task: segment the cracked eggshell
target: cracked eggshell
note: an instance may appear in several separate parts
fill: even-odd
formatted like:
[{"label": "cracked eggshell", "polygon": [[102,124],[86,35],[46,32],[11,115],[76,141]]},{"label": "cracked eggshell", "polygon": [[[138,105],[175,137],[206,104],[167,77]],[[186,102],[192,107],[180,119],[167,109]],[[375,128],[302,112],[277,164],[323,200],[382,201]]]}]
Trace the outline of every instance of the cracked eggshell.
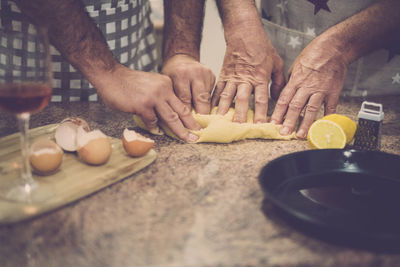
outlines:
[{"label": "cracked eggshell", "polygon": [[70,117],[72,118],[67,118],[60,122],[55,132],[55,139],[57,144],[64,150],[69,152],[73,152],[77,150],[77,142],[76,138],[77,132],[78,127],[81,126],[86,131],[90,131],[90,127],[86,121],[80,118],[74,117]]},{"label": "cracked eggshell", "polygon": [[122,140],[123,146],[128,155],[135,157],[143,156],[143,155],[147,154],[149,150],[153,147],[155,142],[151,139],[144,136],[132,130],[126,129],[123,132]]},{"label": "cracked eggshell", "polygon": [[48,139],[40,139],[32,143],[30,150],[30,155],[29,157],[30,163],[34,172],[40,175],[48,175],[53,173],[57,171],[61,165],[64,153],[62,149],[53,141]]},{"label": "cracked eggshell", "polygon": [[99,130],[95,130],[88,132],[84,130],[82,126],[79,126],[77,130],[76,141],[77,139],[77,150],[79,158],[85,162],[91,165],[101,165],[106,163],[109,159],[111,155],[112,149],[110,141],[108,137],[103,133]]}]

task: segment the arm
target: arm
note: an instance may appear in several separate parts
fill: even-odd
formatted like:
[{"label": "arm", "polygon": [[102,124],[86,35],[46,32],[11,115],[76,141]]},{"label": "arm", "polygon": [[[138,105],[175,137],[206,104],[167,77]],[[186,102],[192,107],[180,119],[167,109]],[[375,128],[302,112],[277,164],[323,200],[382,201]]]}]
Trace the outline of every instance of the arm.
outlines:
[{"label": "arm", "polygon": [[134,113],[140,115],[149,129],[157,128],[158,116],[168,124],[173,131],[182,139],[188,141],[194,141],[195,137],[186,128],[196,129],[200,127],[194,120],[190,112],[173,93],[171,83],[169,78],[160,74],[148,73],[132,70],[123,66],[114,59],[101,32],[85,11],[80,0],[17,0],[20,10],[36,24],[42,25],[48,28],[49,38],[52,43],[70,63],[80,70],[87,79],[94,85],[106,104],[122,111]]},{"label": "arm", "polygon": [[279,93],[285,82],[283,67],[283,62],[268,39],[265,33],[255,5],[254,0],[217,0],[218,5],[224,28],[224,34],[227,47],[222,68],[213,97],[212,102],[213,106],[218,104],[218,114],[225,114],[228,110],[233,100],[235,99],[235,110],[234,121],[239,122],[245,122],[246,120],[250,96],[254,91],[255,122],[267,122],[268,98],[268,85],[271,80],[271,93],[275,98]]},{"label": "arm", "polygon": [[96,27],[94,23],[86,12],[80,0],[68,0],[64,1],[58,0],[53,1],[49,0],[40,0],[36,1],[22,0],[17,0],[16,2],[23,13],[29,17],[33,23],[47,27],[49,36],[51,42],[69,62],[77,68],[89,79],[95,80],[95,77],[102,74],[107,74],[112,71],[117,67],[118,63],[113,57],[100,30]]},{"label": "arm", "polygon": [[200,63],[200,46],[204,12],[204,0],[188,0],[184,1],[176,0],[164,0],[164,31],[163,54],[163,64],[162,73],[166,74],[172,79],[175,92],[188,108],[191,108],[192,104],[197,112],[205,114],[210,112],[210,97],[215,81],[215,77],[211,70]]},{"label": "arm", "polygon": [[297,136],[301,138],[306,137],[309,127],[316,118],[319,108],[325,104],[325,114],[335,113],[340,93],[342,89],[348,65],[362,56],[374,50],[383,48],[391,43],[394,37],[399,36],[400,30],[400,2],[396,0],[382,0],[327,30],[315,39],[301,52],[292,65],[290,71],[290,79],[280,96],[271,118],[275,123],[280,123],[284,120],[281,134],[289,134],[294,128],[301,111],[305,107],[304,117],[297,132]]}]

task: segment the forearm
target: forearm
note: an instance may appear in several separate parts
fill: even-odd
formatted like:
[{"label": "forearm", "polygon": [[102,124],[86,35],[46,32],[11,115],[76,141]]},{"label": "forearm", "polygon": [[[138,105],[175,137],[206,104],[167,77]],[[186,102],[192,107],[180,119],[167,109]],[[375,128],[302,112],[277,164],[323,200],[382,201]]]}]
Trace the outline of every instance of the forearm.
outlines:
[{"label": "forearm", "polygon": [[342,53],[344,62],[348,64],[354,61],[360,57],[374,50],[387,47],[391,42],[396,41],[395,38],[399,41],[400,27],[400,18],[399,14],[400,10],[400,1],[396,0],[383,0],[362,11],[329,29],[319,37],[322,41],[322,42],[333,46]]},{"label": "forearm", "polygon": [[24,15],[28,16],[34,24],[46,26],[48,30],[50,41],[70,63],[78,69],[90,80],[94,79],[95,77],[111,71],[118,63],[113,57],[102,34],[85,10],[80,0],[16,0],[17,3]]},{"label": "forearm", "polygon": [[263,28],[254,0],[216,0],[218,7],[220,15],[224,28],[224,32],[225,38],[228,43],[233,39],[238,36],[246,36],[246,32],[248,33],[254,31],[256,32]]},{"label": "forearm", "polygon": [[204,0],[187,0],[183,1],[179,0],[164,0],[164,30],[163,53],[163,58],[164,62],[171,57],[178,54],[182,54],[190,56],[198,60],[200,59],[200,47],[204,13]]}]

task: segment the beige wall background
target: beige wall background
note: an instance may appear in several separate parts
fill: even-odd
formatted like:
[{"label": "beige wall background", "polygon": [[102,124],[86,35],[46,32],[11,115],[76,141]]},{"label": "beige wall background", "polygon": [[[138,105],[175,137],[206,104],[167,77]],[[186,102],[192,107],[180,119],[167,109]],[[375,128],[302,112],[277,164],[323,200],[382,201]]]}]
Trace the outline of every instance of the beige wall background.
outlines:
[{"label": "beige wall background", "polygon": [[[204,64],[211,68],[215,75],[218,77],[223,61],[224,56],[225,52],[225,43],[222,24],[219,15],[215,0],[206,0],[205,13],[204,23],[203,30],[203,34],[200,53],[201,56],[200,61]],[[153,12],[153,20],[156,26],[161,24],[163,17],[163,0],[150,0],[152,6]],[[259,9],[260,4],[260,0],[256,0],[256,4]],[[157,38],[160,40],[162,38]]]},{"label": "beige wall background", "polygon": [[203,28],[203,34],[200,53],[201,58],[200,59],[201,62],[211,68],[215,75],[218,77],[223,61],[224,56],[225,52],[225,43],[223,29],[216,4],[214,0],[207,0],[206,3],[205,12],[205,16]]},{"label": "beige wall background", "polygon": [[[214,0],[207,0],[206,3],[204,24],[203,33],[203,37],[201,47],[201,62],[211,68],[216,76],[218,77],[223,61],[224,56],[225,52],[225,42],[223,33],[223,29],[216,4]],[[258,9],[260,8],[260,0],[256,0],[256,4]]]}]

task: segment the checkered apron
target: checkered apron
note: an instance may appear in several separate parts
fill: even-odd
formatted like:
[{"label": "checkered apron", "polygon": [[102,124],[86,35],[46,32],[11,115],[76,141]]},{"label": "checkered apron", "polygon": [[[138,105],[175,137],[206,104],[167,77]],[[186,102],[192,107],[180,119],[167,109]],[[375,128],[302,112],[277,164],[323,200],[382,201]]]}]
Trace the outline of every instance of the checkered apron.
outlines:
[{"label": "checkered apron", "polygon": [[[156,43],[150,18],[151,9],[149,0],[81,0],[85,3],[86,10],[90,16],[95,22],[106,38],[108,45],[114,56],[120,63],[135,70],[150,71],[157,71],[157,56]],[[82,74],[78,71],[52,46],[51,50],[53,65],[53,91],[52,102],[59,102],[86,101],[97,101],[98,97],[95,88],[84,78]],[[18,8],[14,2],[6,0],[0,0],[0,6],[1,28],[10,23],[14,30],[21,30],[28,29],[28,23],[26,17],[22,16]]]}]

